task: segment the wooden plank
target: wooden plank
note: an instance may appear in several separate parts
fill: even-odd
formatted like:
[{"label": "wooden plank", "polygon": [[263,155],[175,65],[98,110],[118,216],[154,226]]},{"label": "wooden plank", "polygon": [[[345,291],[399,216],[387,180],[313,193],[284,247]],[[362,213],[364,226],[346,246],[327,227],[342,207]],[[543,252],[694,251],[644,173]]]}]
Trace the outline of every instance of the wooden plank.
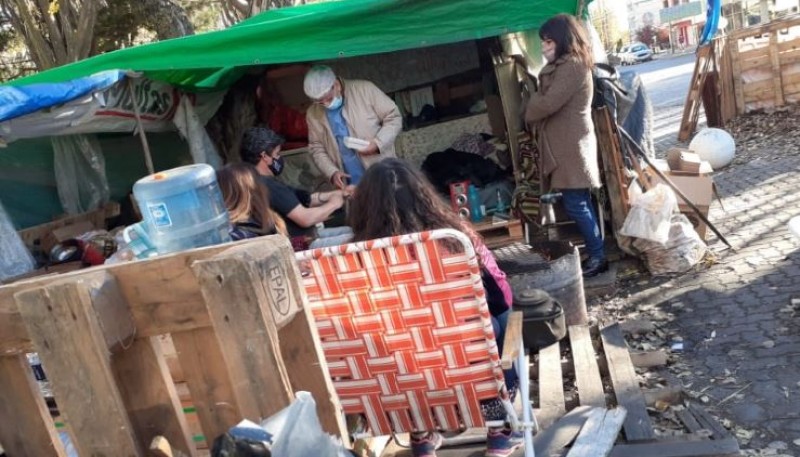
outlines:
[{"label": "wooden plank", "polygon": [[787,51],[780,54],[781,62],[782,66],[785,68],[800,62],[800,49],[791,51]]},{"label": "wooden plank", "polygon": [[[199,283],[225,363],[233,383],[233,393],[244,418],[257,422],[276,413],[291,403],[293,395],[287,371],[282,359],[277,329],[271,309],[276,305],[262,283],[257,267],[269,271],[271,263],[280,262],[275,244],[268,241],[244,249],[233,248],[210,259],[195,262],[192,266]],[[286,276],[285,281],[297,280]]]},{"label": "wooden plank", "polygon": [[62,445],[47,407],[32,374],[31,369],[24,355],[0,357],[0,425],[0,442],[8,456],[66,457],[66,453]]},{"label": "wooden plank", "polygon": [[662,350],[655,350],[653,351],[645,351],[631,352],[630,355],[631,361],[635,367],[642,368],[648,368],[667,365],[668,360],[668,356],[666,352]]},{"label": "wooden plank", "polygon": [[[62,227],[84,221],[90,221],[97,229],[105,229],[105,221],[106,219],[115,217],[120,214],[120,204],[112,201],[108,203],[102,208],[87,212],[61,218],[57,220],[18,231],[18,233],[27,246],[33,246],[36,240],[41,240],[52,231]],[[49,246],[42,246],[48,253]]]},{"label": "wooden plank", "polygon": [[690,412],[685,408],[678,409],[674,409],[677,416],[686,427],[690,433],[698,433],[699,431],[704,429]]},{"label": "wooden plank", "polygon": [[[300,280],[288,281],[291,292],[288,297],[298,304],[289,306],[300,310],[279,331],[280,346],[284,363],[287,369],[291,386],[296,391],[306,391],[311,393],[317,405],[317,412],[322,428],[328,433],[341,438],[345,445],[349,445],[349,438],[342,408],[330,377],[326,359],[322,350],[322,346],[311,309],[308,304],[305,290]],[[278,253],[285,259],[283,263],[275,264],[280,277],[301,278],[293,250],[284,237]],[[280,285],[269,280],[269,289],[275,301],[279,295],[275,289]],[[275,270],[271,270],[269,277],[273,277]]]},{"label": "wooden plank", "polygon": [[628,441],[647,440],[655,437],[653,426],[647,411],[647,406],[636,376],[626,343],[618,324],[614,324],[601,329],[601,336],[603,343],[603,347],[614,391],[618,404],[625,407],[627,413],[624,425],[625,435]]},{"label": "wooden plank", "polygon": [[743,82],[741,78],[742,73],[742,69],[739,49],[737,41],[729,38],[727,43],[733,43],[729,47],[732,71],[732,77],[734,89],[736,110],[737,114],[743,114],[745,111],[745,104],[743,88]]},{"label": "wooden plank", "polygon": [[539,358],[539,412],[536,417],[542,428],[546,428],[565,414],[565,400],[563,386],[560,345],[558,342],[539,350]]},{"label": "wooden plank", "polygon": [[559,452],[572,442],[584,425],[589,416],[594,409],[605,410],[602,408],[594,408],[586,406],[579,406],[562,417],[549,428],[545,428],[534,437],[534,447],[536,455],[548,457]]},{"label": "wooden plank", "polygon": [[605,410],[601,408],[596,409],[591,412],[586,422],[566,457],[605,457],[611,450],[622,426],[626,416],[626,412],[625,408],[621,406],[611,410]]},{"label": "wooden plank", "polygon": [[627,170],[622,162],[622,153],[619,142],[619,137],[611,120],[607,107],[592,111],[592,115],[598,141],[598,149],[602,170],[605,176],[611,206],[612,226],[615,235],[623,225],[628,211],[628,197]]},{"label": "wooden plank", "polygon": [[730,433],[716,420],[708,414],[708,413],[704,408],[693,403],[688,403],[687,408],[694,416],[701,425],[712,432],[715,439],[719,440],[731,437]]},{"label": "wooden plank", "polygon": [[171,334],[186,380],[186,384],[189,389],[203,433],[210,444],[216,436],[226,433],[228,429],[241,421],[242,416],[234,395],[231,380],[224,362],[219,344],[211,327]]},{"label": "wooden plank", "polygon": [[741,69],[743,72],[749,70],[762,68],[767,65],[770,65],[770,55],[767,53],[760,53],[757,55],[748,57],[744,57],[741,61]]},{"label": "wooden plank", "polygon": [[263,242],[262,237],[236,243],[213,246],[134,262],[100,266],[52,277],[39,277],[0,287],[0,354],[19,353],[30,348],[30,342],[13,300],[14,293],[25,288],[40,287],[55,281],[63,281],[77,278],[87,273],[105,271],[116,277],[121,292],[128,304],[135,324],[137,337],[154,336],[206,327],[211,325],[197,281],[189,267],[194,261],[211,257],[233,246],[251,246]]},{"label": "wooden plank", "polygon": [[772,33],[770,37],[770,50],[769,48],[770,59],[773,75],[773,88],[776,106],[783,106],[785,102],[783,90],[783,85],[781,75],[781,67],[778,43],[778,34]]},{"label": "wooden plank", "polygon": [[522,344],[522,336],[523,316],[522,312],[514,311],[509,315],[507,323],[505,337],[503,341],[503,352],[501,360],[501,365],[504,370],[509,370],[513,368],[513,364],[519,355],[520,348]]},{"label": "wooden plank", "polygon": [[186,455],[195,455],[195,447],[178,396],[159,343],[155,336],[135,340],[130,346],[112,355],[112,367],[136,435],[142,448],[147,450],[154,438],[160,436],[168,441],[174,449]]},{"label": "wooden plank", "polygon": [[768,44],[764,46],[760,47],[743,51],[740,52],[740,60],[741,60],[743,69],[749,65],[746,65],[748,61],[764,59],[767,59],[765,63],[769,61],[769,57],[770,53]]},{"label": "wooden plank", "polygon": [[778,52],[780,53],[782,58],[784,53],[794,51],[800,49],[800,38],[793,38],[795,39],[784,41],[778,42],[777,47]]},{"label": "wooden plank", "polygon": [[575,369],[577,387],[580,405],[606,407],[605,396],[598,366],[588,327],[584,326],[569,326],[570,341]]},{"label": "wooden plank", "polygon": [[667,387],[652,389],[643,389],[642,392],[648,407],[654,407],[659,402],[665,402],[671,405],[678,405],[682,403],[684,399],[684,393],[682,387],[668,386]]},{"label": "wooden plank", "polygon": [[676,457],[711,456],[719,457],[724,456],[739,456],[739,446],[737,442],[733,437],[721,440],[711,440],[689,441],[681,442],[671,441],[660,443],[638,444],[622,444],[614,446],[608,457]]},{"label": "wooden plank", "polygon": [[109,353],[99,319],[93,307],[90,291],[85,283],[75,282],[58,283],[16,293],[15,299],[31,338],[48,373],[55,395],[59,400],[59,409],[70,429],[74,444],[79,455],[113,455],[122,457],[137,456],[141,454],[128,416],[110,366]]},{"label": "wooden plank", "polygon": [[771,31],[777,31],[800,25],[800,18],[794,17],[795,18],[778,21],[769,22],[765,24],[743,28],[730,33],[730,39],[743,39],[753,37],[767,33]]}]

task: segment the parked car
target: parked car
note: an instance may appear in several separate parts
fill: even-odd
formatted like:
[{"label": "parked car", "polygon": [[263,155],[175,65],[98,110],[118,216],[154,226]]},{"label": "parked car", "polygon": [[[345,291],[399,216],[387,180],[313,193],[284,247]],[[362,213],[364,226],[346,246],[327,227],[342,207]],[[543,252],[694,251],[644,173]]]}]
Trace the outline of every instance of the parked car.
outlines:
[{"label": "parked car", "polygon": [[649,47],[642,43],[633,43],[633,44],[623,47],[620,52],[620,60],[622,65],[628,65],[640,62],[652,61],[652,52]]}]

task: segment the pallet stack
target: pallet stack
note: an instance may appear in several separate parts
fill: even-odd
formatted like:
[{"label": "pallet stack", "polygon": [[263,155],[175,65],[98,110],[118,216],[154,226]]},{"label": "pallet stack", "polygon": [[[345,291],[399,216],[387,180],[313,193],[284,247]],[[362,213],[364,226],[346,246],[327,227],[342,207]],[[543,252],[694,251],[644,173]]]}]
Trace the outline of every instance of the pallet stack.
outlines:
[{"label": "pallet stack", "polygon": [[0,424],[0,442],[10,456],[61,457],[66,455],[52,419],[25,357],[25,352],[37,351],[50,381],[63,420],[79,455],[144,456],[154,436],[165,436],[176,451],[189,456],[199,455],[157,336],[170,333],[203,434],[211,440],[245,418],[258,422],[290,404],[294,391],[305,390],[314,394],[322,426],[329,433],[347,439],[342,417],[311,320],[301,302],[305,300],[291,246],[280,236],[249,240],[233,246],[217,246],[136,262],[88,269],[57,276],[40,277],[0,287]]}]

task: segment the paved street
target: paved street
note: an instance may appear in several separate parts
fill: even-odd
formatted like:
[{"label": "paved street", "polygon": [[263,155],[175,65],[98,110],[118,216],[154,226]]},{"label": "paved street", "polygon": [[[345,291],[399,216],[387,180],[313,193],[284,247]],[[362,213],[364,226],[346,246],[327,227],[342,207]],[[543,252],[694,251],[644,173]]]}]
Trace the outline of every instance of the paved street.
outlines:
[{"label": "paved street", "polygon": [[[791,299],[800,297],[800,240],[796,243],[787,230],[787,221],[800,212],[800,159],[796,156],[756,160],[716,172],[715,178],[724,206],[714,203],[710,218],[737,250],[727,250],[712,234],[708,244],[719,254],[719,261],[709,268],[673,279],[654,279],[634,284],[627,301],[630,310],[643,311],[662,323],[665,329],[685,341],[687,349],[681,361],[690,367],[678,378],[687,389],[708,396],[707,407],[719,416],[755,433],[751,441],[743,440],[742,448],[768,449],[755,455],[800,455],[800,305],[792,306]],[[655,106],[657,151],[663,153],[664,147],[675,142],[685,95],[693,69],[692,55],[688,55],[653,62],[629,68],[641,72]]]}]

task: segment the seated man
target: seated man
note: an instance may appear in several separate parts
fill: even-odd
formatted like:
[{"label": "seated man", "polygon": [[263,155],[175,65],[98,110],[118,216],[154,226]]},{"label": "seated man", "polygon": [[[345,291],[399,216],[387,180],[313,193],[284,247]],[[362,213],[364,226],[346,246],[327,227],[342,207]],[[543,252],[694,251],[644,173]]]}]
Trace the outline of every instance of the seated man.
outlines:
[{"label": "seated man", "polygon": [[284,139],[270,129],[263,127],[251,127],[244,133],[240,154],[243,161],[252,164],[268,188],[270,195],[270,205],[286,222],[290,238],[303,237],[318,238],[309,246],[313,248],[343,244],[348,242],[352,236],[352,230],[348,227],[314,230],[317,224],[325,221],[337,210],[343,206],[345,199],[350,197],[354,190],[353,185],[341,190],[310,193],[304,190],[293,188],[275,178],[283,171],[284,161],[280,154]]}]

